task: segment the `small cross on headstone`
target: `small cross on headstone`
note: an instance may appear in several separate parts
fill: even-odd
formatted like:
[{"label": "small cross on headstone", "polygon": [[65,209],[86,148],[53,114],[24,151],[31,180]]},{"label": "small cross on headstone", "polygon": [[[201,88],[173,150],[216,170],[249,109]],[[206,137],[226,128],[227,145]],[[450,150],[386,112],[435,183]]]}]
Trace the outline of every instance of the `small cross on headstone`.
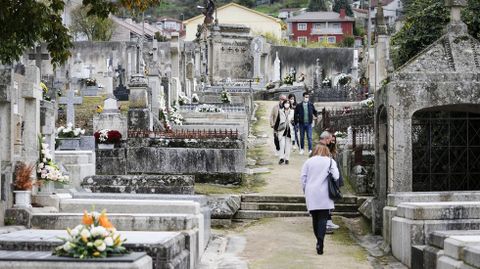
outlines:
[{"label": "small cross on headstone", "polygon": [[49,54],[47,53],[42,53],[42,48],[41,46],[37,46],[35,49],[35,53],[32,53],[28,54],[29,60],[35,60],[35,65],[39,68],[40,72],[40,75],[42,75],[41,70],[41,64],[42,60],[49,60],[50,58]]},{"label": "small cross on headstone", "polygon": [[67,116],[66,114],[67,123],[72,123],[74,127],[75,125],[75,110],[74,105],[81,104],[82,104],[83,100],[82,97],[75,96],[75,94],[74,90],[70,88],[70,79],[67,73],[67,86],[66,97],[61,97],[59,100],[59,104],[63,104],[66,105],[67,109]]},{"label": "small cross on headstone", "polygon": [[95,67],[91,64],[87,67],[85,68],[89,70],[89,78],[92,78],[92,74],[93,72],[91,71],[95,70]]}]

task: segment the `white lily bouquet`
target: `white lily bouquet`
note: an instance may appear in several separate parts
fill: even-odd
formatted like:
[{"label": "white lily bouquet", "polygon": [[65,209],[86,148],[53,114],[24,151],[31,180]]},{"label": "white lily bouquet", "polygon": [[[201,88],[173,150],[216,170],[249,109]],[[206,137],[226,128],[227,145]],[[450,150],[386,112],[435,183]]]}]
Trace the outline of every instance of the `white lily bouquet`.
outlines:
[{"label": "white lily bouquet", "polygon": [[37,166],[37,176],[40,181],[51,181],[60,183],[64,184],[68,183],[69,177],[65,175],[63,175],[58,166],[52,159],[52,156],[50,152],[49,145],[44,142],[45,138],[39,137],[40,149],[39,156],[39,160]]},{"label": "white lily bouquet", "polygon": [[57,129],[57,136],[60,138],[74,138],[79,137],[79,136],[84,134],[85,132],[85,130],[80,128],[74,128],[72,123],[68,122],[67,127],[61,126]]},{"label": "white lily bouquet", "polygon": [[53,250],[53,255],[70,257],[82,259],[91,258],[103,258],[114,255],[121,255],[129,253],[123,245],[126,240],[121,234],[120,235],[108,219],[105,209],[101,213],[93,211],[94,212],[84,212],[81,224],[72,229],[67,229],[68,237],[66,238],[60,238],[65,242]]}]

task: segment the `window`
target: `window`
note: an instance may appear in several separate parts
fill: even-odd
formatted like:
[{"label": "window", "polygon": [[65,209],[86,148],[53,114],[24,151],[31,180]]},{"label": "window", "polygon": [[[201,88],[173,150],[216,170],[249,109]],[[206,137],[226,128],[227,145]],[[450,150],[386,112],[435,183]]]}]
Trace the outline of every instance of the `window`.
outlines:
[{"label": "window", "polygon": [[328,40],[328,43],[336,43],[336,37],[334,36],[329,36],[327,40]]},{"label": "window", "polygon": [[319,36],[318,39],[319,42],[321,43],[326,41],[326,37],[324,36]]},{"label": "window", "polygon": [[315,23],[313,26],[314,29],[325,29],[326,27],[326,23]]},{"label": "window", "polygon": [[338,29],[341,28],[341,24],[339,23],[330,23],[330,28]]},{"label": "window", "polygon": [[298,23],[297,26],[297,30],[302,31],[306,31],[307,29],[307,24],[305,23]]},{"label": "window", "polygon": [[307,43],[307,37],[303,36],[299,36],[301,37],[298,37],[297,41],[300,43]]}]

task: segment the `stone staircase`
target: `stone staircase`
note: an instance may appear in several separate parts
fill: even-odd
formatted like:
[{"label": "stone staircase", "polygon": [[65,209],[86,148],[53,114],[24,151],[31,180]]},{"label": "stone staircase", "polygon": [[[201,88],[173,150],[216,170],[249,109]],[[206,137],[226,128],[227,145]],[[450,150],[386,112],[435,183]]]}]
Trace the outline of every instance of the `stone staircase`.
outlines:
[{"label": "stone staircase", "polygon": [[[262,195],[243,195],[241,198],[241,204],[240,209],[234,216],[235,219],[255,219],[281,217],[298,217],[309,216],[305,203],[305,196]],[[358,208],[363,201],[355,196],[348,196],[335,203],[335,208],[334,215],[352,218],[360,216]]]}]

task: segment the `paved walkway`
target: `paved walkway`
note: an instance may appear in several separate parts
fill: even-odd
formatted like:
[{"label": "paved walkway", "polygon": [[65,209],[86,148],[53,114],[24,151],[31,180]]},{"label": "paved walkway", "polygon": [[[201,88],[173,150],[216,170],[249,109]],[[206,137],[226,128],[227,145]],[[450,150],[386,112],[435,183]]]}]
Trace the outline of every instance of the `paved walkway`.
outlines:
[{"label": "paved walkway", "polygon": [[[373,268],[367,260],[368,255],[366,251],[355,243],[351,237],[341,218],[334,220],[343,227],[333,235],[326,235],[324,255],[316,255],[315,240],[312,229],[311,218],[302,217],[298,218],[284,218],[266,219],[242,225],[233,230],[215,230],[217,237],[214,244],[217,248],[209,249],[203,260],[209,260],[208,266],[204,265],[201,269],[207,268],[212,269],[242,269],[246,268],[253,269],[319,269],[323,268],[328,269]],[[261,125],[256,127],[257,135],[264,134],[268,136],[267,143],[263,144],[265,160],[260,160],[273,163],[268,166],[272,172],[266,175],[267,184],[260,193],[264,194],[302,195],[300,180],[300,171],[304,161],[308,158],[307,155],[299,155],[297,151],[292,153],[290,165],[278,165],[278,158],[274,156],[273,134],[267,120],[272,107],[277,103],[272,101],[261,101],[257,103],[266,109],[266,114],[259,120]]]}]

